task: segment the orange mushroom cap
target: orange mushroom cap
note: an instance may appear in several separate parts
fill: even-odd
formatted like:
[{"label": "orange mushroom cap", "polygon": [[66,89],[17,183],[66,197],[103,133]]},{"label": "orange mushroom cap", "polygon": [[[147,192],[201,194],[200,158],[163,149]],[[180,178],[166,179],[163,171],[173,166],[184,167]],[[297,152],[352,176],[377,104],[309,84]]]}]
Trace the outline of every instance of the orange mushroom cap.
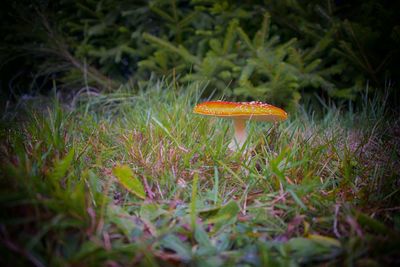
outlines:
[{"label": "orange mushroom cap", "polygon": [[240,119],[250,119],[258,121],[266,121],[271,122],[282,121],[287,119],[287,113],[282,109],[269,104],[264,103],[256,101],[248,102],[238,102],[216,101],[208,101],[196,105],[193,111],[194,113],[213,116]]}]

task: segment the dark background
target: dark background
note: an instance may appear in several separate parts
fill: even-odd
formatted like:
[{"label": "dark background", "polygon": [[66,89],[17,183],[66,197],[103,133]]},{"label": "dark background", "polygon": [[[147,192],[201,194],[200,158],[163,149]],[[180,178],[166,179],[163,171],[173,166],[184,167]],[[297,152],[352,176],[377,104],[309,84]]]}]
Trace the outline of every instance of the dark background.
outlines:
[{"label": "dark background", "polygon": [[[2,39],[0,50],[1,95],[3,100],[17,101],[23,95],[47,94],[55,87],[62,91],[73,93],[88,85],[99,91],[112,91],[122,84],[137,86],[153,78],[177,76],[181,82],[210,80],[209,89],[206,93],[215,92],[228,98],[244,100],[256,99],[281,104],[283,98],[298,104],[299,99],[310,99],[317,95],[335,101],[357,101],[368,92],[372,98],[374,93],[389,94],[393,108],[398,105],[398,78],[400,74],[399,58],[400,36],[400,24],[398,19],[399,1],[194,1],[117,1],[113,0],[95,1],[65,1],[7,1],[0,10]],[[265,14],[269,14],[269,39],[278,38],[273,47],[278,52],[276,47],[296,38],[296,42],[284,49],[298,52],[301,57],[313,50],[317,51],[312,59],[300,58],[305,62],[292,77],[283,77],[272,68],[272,73],[253,71],[249,79],[252,85],[240,83],[241,72],[246,66],[246,60],[255,60],[239,34],[235,32],[229,54],[219,55],[213,49],[213,40],[223,44],[230,25],[235,22],[252,39],[260,29]],[[197,65],[165,45],[149,39],[148,35],[154,36],[179,49],[183,47],[193,55],[203,61]],[[212,59],[211,53],[216,53],[215,58],[228,58],[233,54],[232,66],[226,67],[220,61],[210,62],[221,67],[205,75],[204,61]],[[308,73],[303,69],[317,58],[320,62],[318,67]],[[274,67],[282,63],[292,65],[290,55],[285,55]],[[274,77],[281,79],[282,84],[271,84]],[[260,92],[259,88],[269,88],[256,95],[250,92]],[[291,89],[294,80],[296,84]]]}]

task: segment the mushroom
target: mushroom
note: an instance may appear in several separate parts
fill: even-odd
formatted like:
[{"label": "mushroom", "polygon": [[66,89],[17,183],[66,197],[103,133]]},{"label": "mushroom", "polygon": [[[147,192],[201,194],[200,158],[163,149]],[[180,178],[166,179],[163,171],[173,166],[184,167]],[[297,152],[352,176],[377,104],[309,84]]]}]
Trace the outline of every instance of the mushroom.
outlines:
[{"label": "mushroom", "polygon": [[234,151],[241,149],[247,139],[246,124],[246,120],[264,121],[271,122],[283,121],[287,119],[287,113],[282,109],[269,104],[256,101],[248,102],[238,102],[216,101],[208,101],[196,105],[193,112],[197,114],[233,119],[235,133],[234,137],[229,145],[229,148]]}]

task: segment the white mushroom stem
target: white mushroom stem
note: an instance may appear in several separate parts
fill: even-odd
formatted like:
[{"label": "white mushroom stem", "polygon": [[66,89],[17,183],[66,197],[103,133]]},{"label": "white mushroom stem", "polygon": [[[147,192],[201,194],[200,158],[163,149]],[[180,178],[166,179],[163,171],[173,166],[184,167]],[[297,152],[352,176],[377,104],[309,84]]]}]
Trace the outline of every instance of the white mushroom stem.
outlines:
[{"label": "white mushroom stem", "polygon": [[235,133],[234,132],[234,137],[229,145],[229,149],[233,150],[234,151],[240,150],[246,141],[247,137],[246,124],[246,119],[234,118],[233,121],[234,125],[234,129]]}]

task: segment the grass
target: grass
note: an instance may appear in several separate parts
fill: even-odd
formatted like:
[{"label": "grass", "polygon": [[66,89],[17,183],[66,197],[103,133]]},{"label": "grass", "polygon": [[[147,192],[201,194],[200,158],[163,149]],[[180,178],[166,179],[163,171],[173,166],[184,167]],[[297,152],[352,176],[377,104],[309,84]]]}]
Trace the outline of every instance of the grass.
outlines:
[{"label": "grass", "polygon": [[288,266],[309,265],[332,266],[373,266],[399,264],[398,252],[400,247],[399,182],[399,141],[400,121],[386,112],[384,99],[367,100],[359,110],[344,111],[334,106],[326,106],[322,114],[315,114],[310,107],[302,107],[296,112],[291,112],[289,120],[278,125],[251,122],[248,126],[251,134],[247,144],[251,152],[232,152],[227,149],[232,133],[230,121],[199,116],[192,113],[193,106],[200,101],[201,88],[196,84],[176,88],[165,82],[159,82],[142,91],[123,89],[113,94],[76,96],[68,105],[53,101],[21,103],[18,110],[3,115],[1,132],[0,205],[0,261],[2,266],[170,266]]}]

